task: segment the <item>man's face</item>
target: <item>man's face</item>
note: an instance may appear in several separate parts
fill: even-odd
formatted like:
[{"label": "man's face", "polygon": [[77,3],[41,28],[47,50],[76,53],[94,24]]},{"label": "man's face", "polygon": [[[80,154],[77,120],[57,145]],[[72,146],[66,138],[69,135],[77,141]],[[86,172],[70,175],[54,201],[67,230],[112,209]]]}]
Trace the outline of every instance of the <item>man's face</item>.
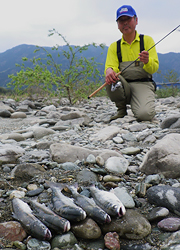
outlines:
[{"label": "man's face", "polygon": [[121,16],[123,17],[121,17],[117,20],[118,28],[124,35],[127,34],[127,35],[133,33],[135,30],[136,26],[138,22],[138,21],[137,17]]}]

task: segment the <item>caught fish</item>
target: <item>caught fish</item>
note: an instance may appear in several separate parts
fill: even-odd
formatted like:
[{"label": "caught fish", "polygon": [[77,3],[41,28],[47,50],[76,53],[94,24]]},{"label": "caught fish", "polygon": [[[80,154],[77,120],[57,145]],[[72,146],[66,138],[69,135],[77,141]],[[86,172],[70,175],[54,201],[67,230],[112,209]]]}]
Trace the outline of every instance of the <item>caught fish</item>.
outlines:
[{"label": "caught fish", "polygon": [[90,192],[96,203],[99,206],[106,212],[110,215],[113,216],[118,216],[120,217],[124,215],[126,211],[124,206],[120,200],[118,198],[113,192],[114,191],[107,191],[101,190],[95,187],[96,186],[91,186],[90,188]]},{"label": "caught fish", "polygon": [[74,202],[79,206],[86,212],[88,216],[95,220],[97,222],[101,224],[105,223],[109,223],[111,222],[111,218],[105,211],[95,204],[94,200],[87,197],[78,193],[77,190],[78,189],[74,186],[68,186],[67,188],[70,190],[74,199]]},{"label": "caught fish", "polygon": [[63,218],[56,214],[44,204],[40,204],[39,202],[32,200],[31,202],[30,200],[30,205],[33,211],[33,214],[40,220],[49,228],[52,229],[57,232],[60,230],[61,231],[66,232],[70,230],[70,223],[67,219]]},{"label": "caught fish", "polygon": [[40,240],[50,240],[52,236],[50,231],[39,219],[34,216],[31,209],[27,203],[18,198],[14,198],[12,201],[13,214],[13,218],[20,222],[25,231],[32,236]]},{"label": "caught fish", "polygon": [[63,194],[61,191],[63,188],[58,185],[58,187],[56,186],[57,184],[55,183],[46,181],[47,185],[51,188],[52,192],[52,199],[53,207],[53,211],[64,218],[65,218],[70,221],[78,221],[82,220],[86,218],[86,212],[81,208],[74,203],[72,199],[64,195]]}]

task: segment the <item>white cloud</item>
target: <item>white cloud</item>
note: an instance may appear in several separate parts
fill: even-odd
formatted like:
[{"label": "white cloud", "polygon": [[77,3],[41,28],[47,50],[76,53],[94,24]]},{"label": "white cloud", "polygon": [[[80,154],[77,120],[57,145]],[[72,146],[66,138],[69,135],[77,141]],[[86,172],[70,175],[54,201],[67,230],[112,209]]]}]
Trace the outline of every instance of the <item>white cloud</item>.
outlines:
[{"label": "white cloud", "polygon": [[[114,41],[120,38],[121,36],[116,24],[116,10],[123,4],[116,0],[53,0],[49,1],[39,0],[0,0],[1,11],[0,20],[1,24],[0,29],[1,34],[0,53],[15,46],[21,44],[32,44],[46,46],[52,46],[56,44],[62,45],[62,40],[56,36],[48,37],[48,30],[54,28],[60,33],[64,35],[71,44],[76,44],[81,45],[93,42],[100,43],[104,43],[109,46]],[[156,43],[158,41],[179,24],[179,18],[180,0],[172,0],[170,3],[169,0],[152,0],[148,2],[140,0],[130,0],[126,2],[135,8],[139,19],[139,23],[137,27],[138,32],[151,35]],[[180,38],[180,32],[176,31],[168,37],[157,46],[157,51],[161,53],[174,52],[180,52],[180,48],[179,44]]]}]

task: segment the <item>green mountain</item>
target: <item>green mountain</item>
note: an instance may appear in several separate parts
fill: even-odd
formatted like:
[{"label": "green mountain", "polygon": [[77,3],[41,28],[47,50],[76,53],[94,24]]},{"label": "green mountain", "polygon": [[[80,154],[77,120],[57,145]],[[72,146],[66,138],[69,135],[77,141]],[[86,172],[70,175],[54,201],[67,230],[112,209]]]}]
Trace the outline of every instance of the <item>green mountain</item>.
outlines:
[{"label": "green mountain", "polygon": [[[23,44],[17,46],[2,53],[0,53],[0,87],[5,87],[10,80],[7,75],[14,74],[21,69],[14,64],[22,64],[22,57],[26,57],[31,60],[33,57],[42,58],[46,58],[46,54],[43,50],[37,51],[39,52],[34,53],[36,46]],[[177,72],[180,79],[180,66],[179,68],[180,60],[180,53],[175,53],[171,52],[166,54],[162,54],[158,53],[159,60],[160,64],[159,71],[161,71],[161,75],[156,72],[153,77],[157,83],[163,81],[162,76],[169,72],[167,70],[173,70]],[[88,50],[83,52],[78,56],[83,56],[87,58],[95,57],[97,62],[103,64],[99,66],[100,73],[103,74],[105,61],[108,47],[106,46],[104,50],[99,47],[95,48],[94,46],[90,46]],[[57,57],[58,52],[61,54],[61,51],[67,49],[67,46],[60,46],[57,52],[50,47],[45,47],[46,50],[51,53],[54,59],[57,63],[61,63],[64,70],[67,66],[68,62],[64,60],[63,56]],[[31,63],[27,63],[27,66],[31,67]]]}]

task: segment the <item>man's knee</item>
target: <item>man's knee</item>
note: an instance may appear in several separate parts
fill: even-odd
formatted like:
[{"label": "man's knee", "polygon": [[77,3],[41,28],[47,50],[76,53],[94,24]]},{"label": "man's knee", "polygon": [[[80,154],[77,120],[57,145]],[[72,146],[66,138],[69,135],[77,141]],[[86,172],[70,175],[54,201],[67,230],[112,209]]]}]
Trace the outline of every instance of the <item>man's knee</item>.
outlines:
[{"label": "man's knee", "polygon": [[151,121],[154,117],[156,113],[154,108],[148,109],[150,108],[142,107],[137,110],[135,111],[137,112],[133,112],[135,117],[136,117],[137,120],[142,121]]}]

